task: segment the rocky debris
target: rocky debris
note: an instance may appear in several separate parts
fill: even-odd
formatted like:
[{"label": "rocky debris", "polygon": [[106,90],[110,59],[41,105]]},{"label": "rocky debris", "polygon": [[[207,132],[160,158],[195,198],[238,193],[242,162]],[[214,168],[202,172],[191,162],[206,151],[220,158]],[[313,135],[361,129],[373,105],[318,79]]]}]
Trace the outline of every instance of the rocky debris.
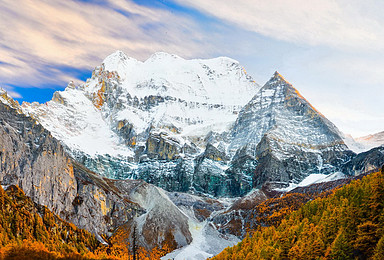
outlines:
[{"label": "rocky debris", "polygon": [[152,185],[148,184],[143,181],[114,181],[115,186],[125,198],[129,199],[141,206],[146,211],[142,214],[139,214],[129,222],[119,228],[119,233],[123,232],[125,237],[128,237],[131,242],[133,228],[136,229],[138,240],[141,246],[144,246],[149,249],[166,244],[174,249],[185,246],[191,242],[192,238],[189,229],[188,218],[168,197],[164,191]]},{"label": "rocky debris", "polygon": [[269,198],[260,190],[253,190],[253,191],[241,198],[239,198],[233,202],[233,204],[229,207],[212,215],[210,220],[214,225],[218,231],[224,234],[231,234],[236,236],[240,238],[243,238],[249,230],[250,222],[252,221],[249,215],[257,206]]},{"label": "rocky debris", "polygon": [[173,192],[168,192],[167,194],[171,201],[186,214],[191,218],[196,220],[202,222],[206,220],[210,217],[212,213],[223,209],[228,205],[218,200],[205,197],[201,197],[185,193]]}]

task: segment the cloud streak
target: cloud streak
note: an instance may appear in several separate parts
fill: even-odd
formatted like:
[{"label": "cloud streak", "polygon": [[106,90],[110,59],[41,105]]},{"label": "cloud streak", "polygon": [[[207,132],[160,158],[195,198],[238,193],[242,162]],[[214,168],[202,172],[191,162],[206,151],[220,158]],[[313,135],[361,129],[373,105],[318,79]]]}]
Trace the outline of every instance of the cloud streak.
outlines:
[{"label": "cloud streak", "polygon": [[110,0],[101,5],[75,1],[22,0],[18,1],[6,0],[0,2],[0,15],[2,19],[0,26],[0,72],[1,84],[6,85],[10,84],[17,85],[39,86],[53,84],[62,84],[72,79],[72,75],[64,71],[51,69],[56,66],[69,67],[81,69],[92,69],[92,66],[99,64],[101,59],[119,48],[129,54],[134,53],[136,58],[146,58],[151,53],[162,50],[180,54],[184,56],[203,54],[204,50],[199,47],[199,41],[205,37],[200,34],[196,24],[191,20],[183,17],[177,16],[166,10],[156,10],[138,5],[128,1]]},{"label": "cloud streak", "polygon": [[[382,14],[384,0],[323,0],[319,1],[297,0],[231,0],[227,1],[211,0],[176,0],[144,1],[147,5],[140,5],[141,1],[123,0],[86,1],[80,0],[1,0],[0,5],[0,87],[4,88],[14,97],[20,97],[19,91],[34,100],[45,101],[58,86],[64,87],[71,80],[82,79],[108,55],[118,49],[137,59],[144,60],[157,50],[173,53],[186,58],[207,58],[225,55],[239,60],[258,83],[263,84],[277,69],[289,80],[320,110],[341,126],[343,131],[353,133],[353,124],[367,115],[373,116],[358,131],[367,133],[382,130],[384,104],[379,98],[384,95],[382,85],[384,81],[384,18]],[[26,87],[39,87],[39,90],[26,88]]]},{"label": "cloud streak", "polygon": [[384,3],[379,0],[369,0],[365,1],[351,0],[325,0],[319,1],[297,0],[292,0],[288,1],[284,0],[235,0],[225,1],[225,4],[218,0],[175,0],[181,4],[188,5],[199,10],[229,23],[235,24],[244,29],[265,35],[272,38],[300,44],[315,45],[323,45],[342,49],[374,51],[384,51],[384,17],[377,12],[384,9]]}]

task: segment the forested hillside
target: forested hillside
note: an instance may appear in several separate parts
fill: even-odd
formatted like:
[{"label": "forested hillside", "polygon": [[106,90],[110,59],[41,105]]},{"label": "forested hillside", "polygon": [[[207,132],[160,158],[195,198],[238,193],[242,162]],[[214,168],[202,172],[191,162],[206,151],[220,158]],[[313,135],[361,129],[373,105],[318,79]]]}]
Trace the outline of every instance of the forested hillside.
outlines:
[{"label": "forested hillside", "polygon": [[382,171],[368,175],[360,180],[353,181],[349,184],[336,190],[326,197],[320,197],[307,203],[299,209],[286,216],[278,226],[260,227],[237,245],[224,251],[212,259],[335,259],[384,259],[384,168]]},{"label": "forested hillside", "polygon": [[[34,203],[27,197],[21,189],[16,186],[9,186],[6,191],[0,186],[0,259],[94,259],[108,256],[103,251],[106,247],[101,245],[93,235],[86,231],[78,228],[71,224],[60,219],[45,207]],[[98,251],[99,255],[92,253]]]},{"label": "forested hillside", "polygon": [[[75,259],[79,260],[94,259],[133,259],[133,247],[126,244],[123,238],[118,238],[117,234],[109,239],[104,238],[110,245],[103,245],[92,234],[85,230],[77,228],[76,226],[61,219],[44,206],[36,204],[29,198],[24,193],[19,187],[15,186],[7,187],[5,191],[0,185],[0,259],[16,259],[20,260],[41,259]],[[170,251],[170,248],[155,248],[149,252],[143,248],[135,246],[135,251],[136,259],[158,259]]]}]

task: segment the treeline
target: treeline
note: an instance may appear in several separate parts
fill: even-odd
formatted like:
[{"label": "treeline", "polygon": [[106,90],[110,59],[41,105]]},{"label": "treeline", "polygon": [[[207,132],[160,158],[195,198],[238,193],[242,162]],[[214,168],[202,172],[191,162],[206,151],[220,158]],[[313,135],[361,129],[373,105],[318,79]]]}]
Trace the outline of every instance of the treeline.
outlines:
[{"label": "treeline", "polygon": [[360,180],[353,181],[349,184],[334,191],[326,197],[320,197],[309,202],[296,211],[290,213],[276,226],[260,226],[236,246],[227,249],[212,259],[384,259],[384,169],[380,172],[371,174]]},{"label": "treeline", "polygon": [[101,245],[93,235],[86,231],[78,228],[71,224],[62,220],[45,207],[34,203],[24,193],[21,189],[16,186],[11,186],[6,191],[0,186],[0,259],[96,259],[97,257],[94,253]]},{"label": "treeline", "polygon": [[[133,259],[133,254],[132,247],[128,242],[128,236],[129,234],[119,231],[112,237],[106,240],[109,244],[108,246],[101,244],[92,234],[85,230],[77,228],[76,226],[61,219],[44,206],[35,204],[31,199],[27,197],[21,189],[16,186],[9,186],[6,191],[0,186],[0,260],[7,259],[28,260],[32,259],[37,260],[49,259],[53,260],[66,259],[82,260],[91,259],[114,259],[118,260],[122,259],[127,260]],[[151,250],[147,250],[141,247],[135,247],[135,254],[136,258],[141,260],[158,259],[174,249],[166,244],[164,246],[155,248]]]}]

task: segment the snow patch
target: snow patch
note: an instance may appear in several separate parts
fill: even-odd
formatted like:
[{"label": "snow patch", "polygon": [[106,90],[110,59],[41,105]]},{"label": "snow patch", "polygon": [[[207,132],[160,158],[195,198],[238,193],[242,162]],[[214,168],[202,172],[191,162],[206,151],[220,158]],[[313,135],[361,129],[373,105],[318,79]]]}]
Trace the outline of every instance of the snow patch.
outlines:
[{"label": "snow patch", "polygon": [[340,172],[334,172],[336,173],[328,174],[329,175],[323,174],[312,174],[308,176],[298,184],[293,183],[289,183],[289,186],[285,188],[275,189],[276,191],[287,192],[292,190],[298,187],[303,187],[311,185],[316,183],[320,183],[332,181],[347,178],[347,175],[344,174]]},{"label": "snow patch", "polygon": [[2,190],[7,190],[7,188],[11,185],[2,185],[0,186],[4,189]]}]

